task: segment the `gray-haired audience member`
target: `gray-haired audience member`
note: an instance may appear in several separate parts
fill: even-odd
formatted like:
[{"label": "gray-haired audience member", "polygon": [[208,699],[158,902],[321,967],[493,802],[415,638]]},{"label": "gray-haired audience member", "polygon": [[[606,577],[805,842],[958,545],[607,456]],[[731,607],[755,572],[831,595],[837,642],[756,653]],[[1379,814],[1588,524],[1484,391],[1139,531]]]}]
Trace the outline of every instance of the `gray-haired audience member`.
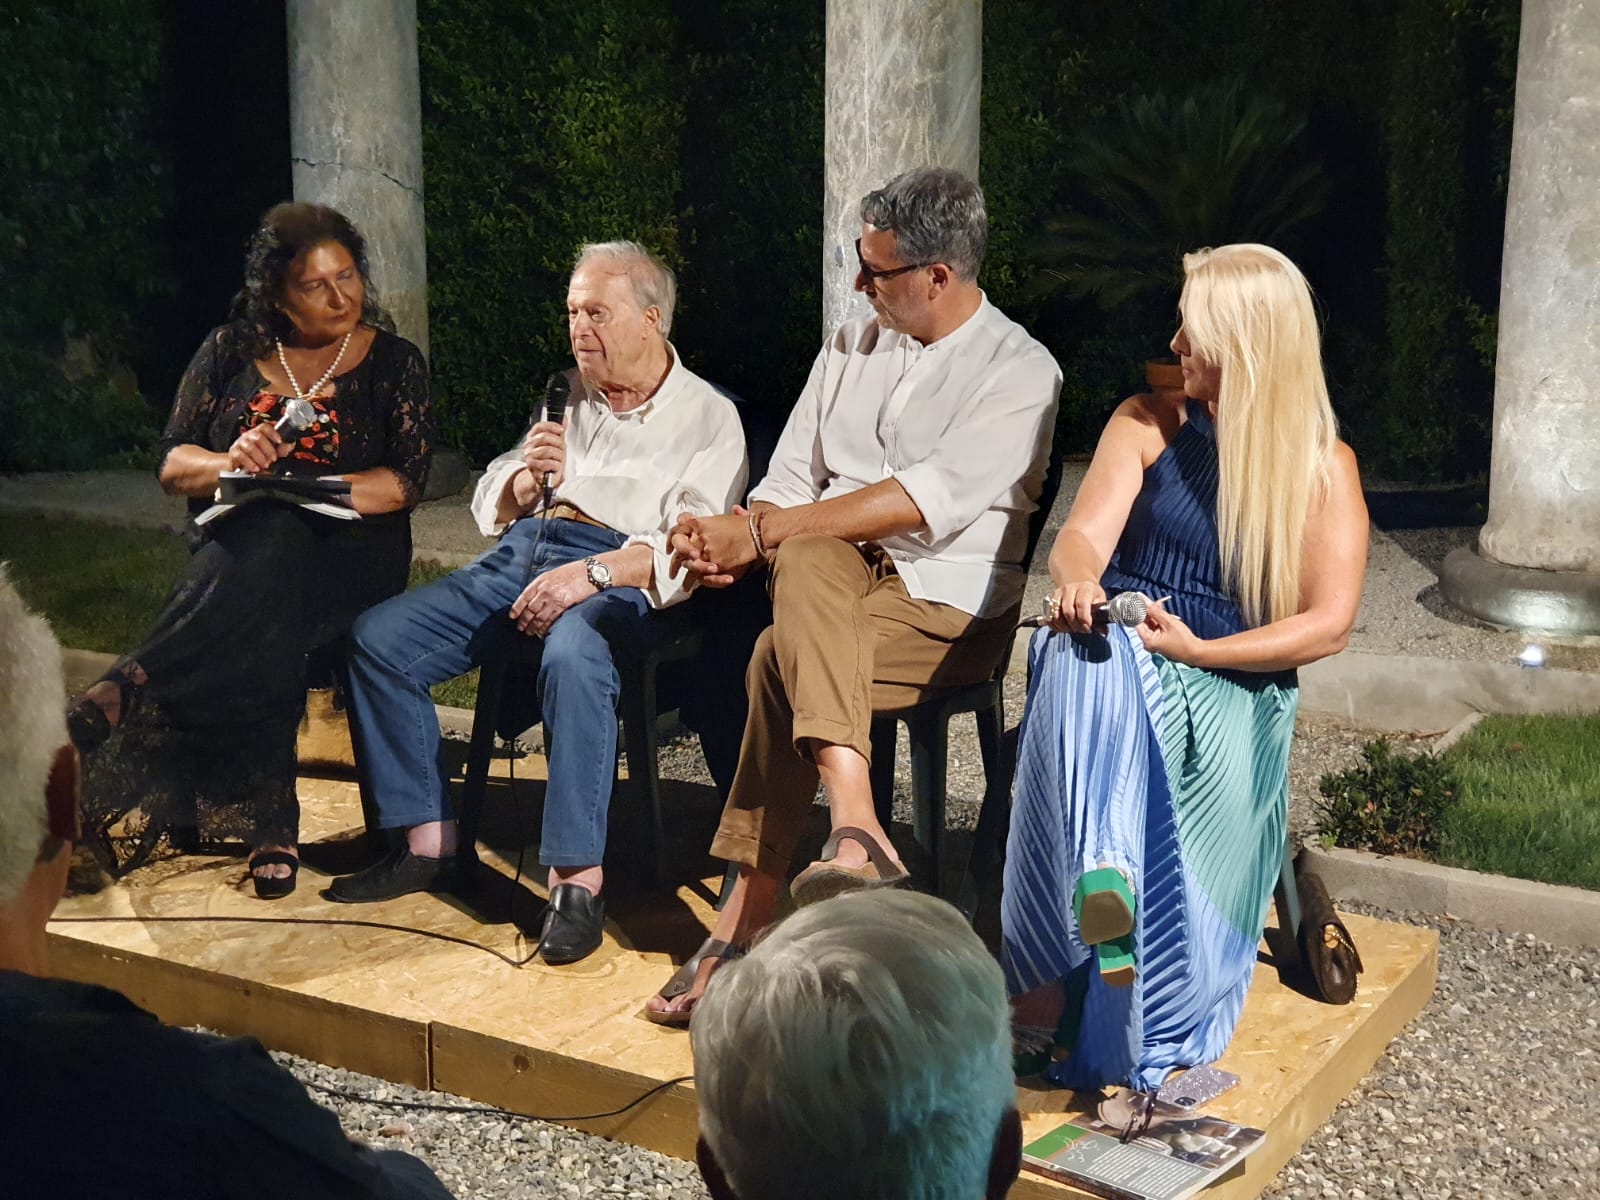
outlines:
[{"label": "gray-haired audience member", "polygon": [[357,1197],[433,1200],[451,1195],[423,1162],[397,1151],[375,1151],[349,1141],[332,1113],[322,1107],[252,1039],[225,1039],[165,1026],[116,991],[47,977],[46,925],[66,883],[72,841],[78,836],[77,757],[67,738],[61,650],[44,619],[30,613],[0,567],[0,1082],[0,1123],[9,1153],[4,1191],[15,1196],[152,1198],[191,1197]]},{"label": "gray-haired audience member", "polygon": [[944,902],[921,893],[878,891],[846,895],[796,911],[744,957],[715,975],[695,1011],[691,1028],[700,1124],[699,1164],[714,1200],[807,1200],[870,1197],[876,1200],[996,1200],[1008,1192],[1020,1168],[1021,1134],[1012,1073],[1008,1004],[999,966],[957,911]]}]

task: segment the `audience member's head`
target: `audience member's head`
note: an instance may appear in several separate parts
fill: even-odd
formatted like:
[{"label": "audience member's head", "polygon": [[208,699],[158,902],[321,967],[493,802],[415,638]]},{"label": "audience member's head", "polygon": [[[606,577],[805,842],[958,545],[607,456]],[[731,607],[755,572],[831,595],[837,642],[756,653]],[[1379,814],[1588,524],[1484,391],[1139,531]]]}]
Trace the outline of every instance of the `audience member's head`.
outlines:
[{"label": "audience member's head", "polygon": [[1020,1167],[1020,1127],[1012,1073],[1008,1006],[1000,968],[957,911],[941,900],[912,892],[878,891],[846,895],[801,909],[778,926],[743,959],[717,972],[692,1018],[693,1046],[700,1115],[700,1167],[716,1200],[776,1200],[863,1197],[885,1200],[975,1200],[1006,1195]]},{"label": "audience member's head", "polygon": [[43,972],[45,925],[65,885],[72,841],[77,835],[77,756],[68,741],[64,715],[66,701],[60,648],[46,621],[29,612],[0,563],[0,968]]}]

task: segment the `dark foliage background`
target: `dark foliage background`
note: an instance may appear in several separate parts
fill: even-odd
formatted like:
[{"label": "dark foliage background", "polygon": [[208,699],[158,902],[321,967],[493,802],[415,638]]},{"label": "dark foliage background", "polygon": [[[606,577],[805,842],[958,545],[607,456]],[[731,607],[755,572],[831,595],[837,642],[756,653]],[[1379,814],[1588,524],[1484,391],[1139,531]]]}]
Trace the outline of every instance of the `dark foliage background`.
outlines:
[{"label": "dark foliage background", "polygon": [[[1297,150],[1323,174],[1324,206],[1291,237],[1326,315],[1326,358],[1336,405],[1370,477],[1467,478],[1485,471],[1518,13],[1517,0],[1329,0],[1310,6],[1255,0],[1121,0],[1116,5],[1037,0],[986,0],[981,170],[992,214],[991,250],[983,281],[993,299],[1049,345],[1065,370],[1060,448],[1086,451],[1114,403],[1139,385],[1142,360],[1164,353],[1175,298],[1156,294],[1112,306],[1041,285],[1042,239],[1051,222],[1091,203],[1070,170],[1075,142],[1111,128],[1123,106],[1158,93],[1175,104],[1200,89],[1237,80],[1243,97],[1276,103],[1305,122]],[[567,358],[561,300],[574,249],[581,241],[633,236],[657,248],[681,273],[675,342],[694,368],[780,417],[801,385],[818,342],[824,33],[821,0],[597,0],[575,7],[502,0],[419,0],[433,362],[446,438],[481,460],[513,439],[545,375]],[[289,191],[283,4],[217,5],[201,0],[65,0],[49,5],[0,0],[0,112],[0,429],[0,469],[65,467],[136,458],[151,442],[178,372],[237,284],[243,244],[257,216]]]}]

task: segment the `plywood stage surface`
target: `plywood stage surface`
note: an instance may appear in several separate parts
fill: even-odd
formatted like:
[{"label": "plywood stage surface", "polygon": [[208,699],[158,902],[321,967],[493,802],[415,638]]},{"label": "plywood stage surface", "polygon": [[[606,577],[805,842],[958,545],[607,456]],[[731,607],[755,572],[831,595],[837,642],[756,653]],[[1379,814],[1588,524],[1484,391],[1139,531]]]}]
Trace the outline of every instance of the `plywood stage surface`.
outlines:
[{"label": "plywood stage surface", "polygon": [[[696,1113],[692,1083],[670,1086],[619,1117],[573,1119],[618,1108],[667,1080],[693,1073],[687,1034],[651,1025],[640,1014],[642,1002],[705,937],[717,880],[702,850],[710,830],[703,820],[683,837],[683,881],[671,894],[628,892],[624,867],[608,862],[608,935],[602,950],[574,966],[511,965],[529,954],[544,882],[530,850],[520,886],[512,888],[514,854],[486,852],[482,879],[471,898],[420,894],[374,905],[334,905],[319,897],[328,875],[359,867],[360,810],[353,783],[302,779],[304,859],[297,892],[270,905],[255,899],[241,858],[194,856],[162,861],[96,893],[64,899],[56,918],[120,918],[109,922],[55,921],[51,927],[52,968],[60,975],[115,988],[169,1022],[255,1036],[267,1045],[321,1062],[528,1113],[683,1158],[693,1158]],[[1265,956],[1258,964],[1240,1028],[1220,1066],[1241,1076],[1242,1085],[1205,1108],[1224,1117],[1268,1130],[1266,1145],[1205,1196],[1255,1196],[1321,1124],[1431,995],[1437,971],[1437,936],[1433,931],[1350,916],[1346,918],[1367,966],[1355,1004],[1339,1008],[1312,1001],[1287,988]],[[1052,1129],[1077,1100],[1071,1092],[1024,1087],[1018,1092],[1028,1140]],[[1011,1195],[1023,1198],[1077,1194],[1065,1187],[1026,1173]],[[689,786],[664,782],[669,815]],[[518,762],[517,774],[540,777],[543,763],[531,757]],[[324,920],[369,922],[401,929],[307,923]],[[714,810],[714,796],[690,796],[704,814]],[[483,948],[430,938],[409,929],[459,938]]]}]

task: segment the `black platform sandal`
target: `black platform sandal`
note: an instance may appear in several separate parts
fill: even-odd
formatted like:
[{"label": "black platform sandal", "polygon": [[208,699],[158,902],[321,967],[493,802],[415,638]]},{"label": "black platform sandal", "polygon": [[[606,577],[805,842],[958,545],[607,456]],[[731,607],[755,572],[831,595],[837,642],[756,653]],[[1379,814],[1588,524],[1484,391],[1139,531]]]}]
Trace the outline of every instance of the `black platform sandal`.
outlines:
[{"label": "black platform sandal", "polygon": [[[96,683],[113,682],[119,690],[119,710],[117,724],[113,724],[99,704],[86,695],[68,710],[66,718],[70,740],[82,756],[99,749],[109,738],[113,729],[125,723],[137,704],[141,691],[149,676],[137,662],[131,660],[105,673]],[[136,683],[134,675],[141,677]]]},{"label": "black platform sandal", "polygon": [[[296,854],[278,850],[257,850],[250,855],[248,865],[257,898],[268,900],[281,898],[292,893],[296,889],[299,860]],[[290,867],[290,873],[283,877],[264,876],[256,873],[257,868],[281,865]]]}]

